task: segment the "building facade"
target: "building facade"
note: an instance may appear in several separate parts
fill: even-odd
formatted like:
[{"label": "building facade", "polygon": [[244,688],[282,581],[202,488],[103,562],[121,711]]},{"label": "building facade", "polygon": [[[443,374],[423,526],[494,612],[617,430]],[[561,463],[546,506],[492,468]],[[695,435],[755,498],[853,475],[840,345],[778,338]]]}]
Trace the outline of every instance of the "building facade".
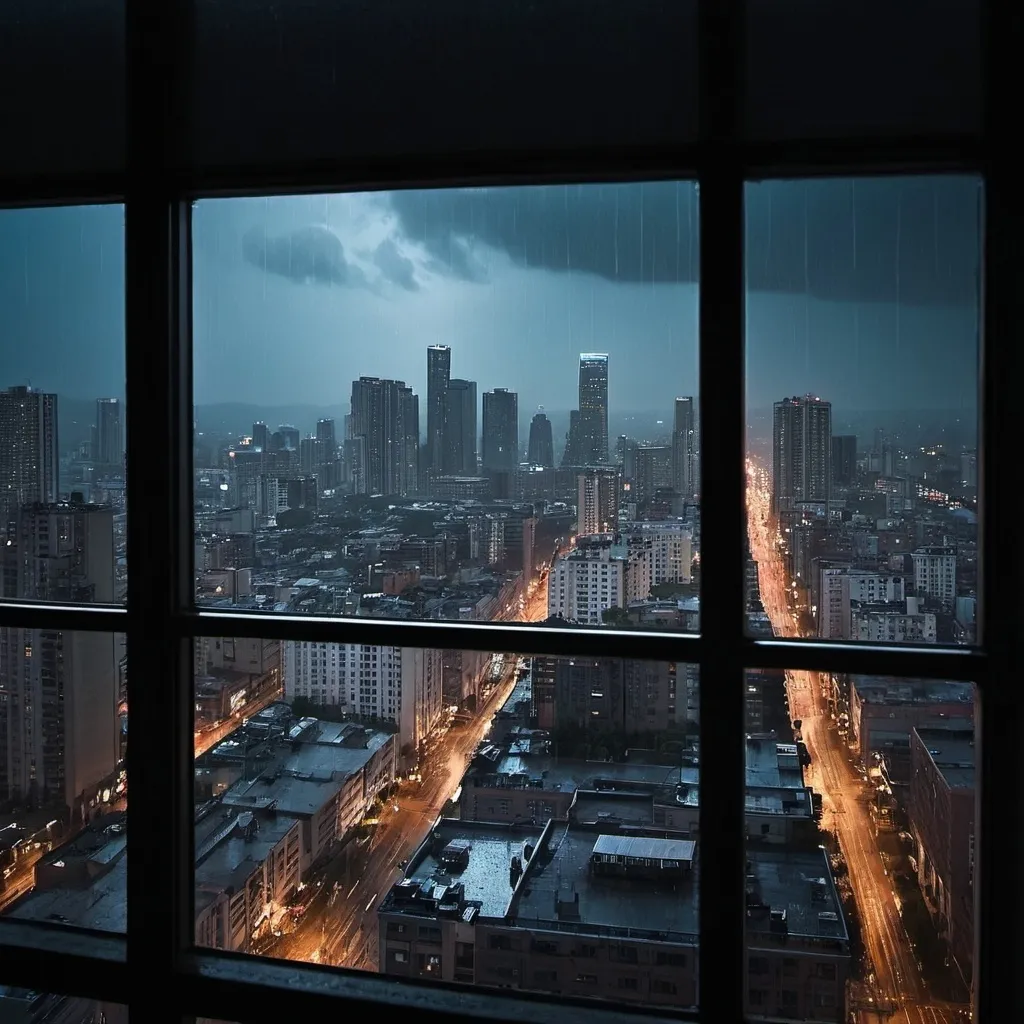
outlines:
[{"label": "building facade", "polygon": [[805,504],[828,505],[831,497],[832,466],[831,443],[831,404],[813,396],[787,398],[774,404],[773,421],[773,451],[772,510],[774,514]]}]

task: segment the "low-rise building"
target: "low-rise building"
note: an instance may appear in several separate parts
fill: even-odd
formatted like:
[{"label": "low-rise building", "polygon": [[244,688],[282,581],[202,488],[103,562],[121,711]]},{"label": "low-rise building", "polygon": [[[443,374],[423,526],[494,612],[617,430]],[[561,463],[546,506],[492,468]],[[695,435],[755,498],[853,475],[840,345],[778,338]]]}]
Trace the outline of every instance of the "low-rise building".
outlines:
[{"label": "low-rise building", "polygon": [[369,810],[377,794],[391,785],[395,778],[397,753],[393,734],[367,728],[353,723],[328,723],[306,718],[293,726],[279,758],[255,775],[246,775],[223,794],[223,805],[241,810],[272,810],[297,820],[300,826],[300,875],[304,879],[311,868],[322,861]]},{"label": "low-rise building", "polygon": [[[541,832],[528,827],[443,821],[412,859],[406,874],[379,904],[379,971],[394,975],[685,1008],[697,1004],[699,968],[697,884],[699,867],[696,841],[673,831],[574,825],[566,820],[551,820]],[[748,1010],[754,1014],[843,1022],[850,947],[843,915],[823,850],[805,852],[751,851],[747,864],[749,963]]]},{"label": "low-rise building", "polygon": [[236,952],[252,952],[254,940],[261,931],[269,928],[275,913],[280,911],[300,884],[300,821],[274,810],[242,811],[217,803],[196,821],[195,886],[195,940],[197,945]]}]

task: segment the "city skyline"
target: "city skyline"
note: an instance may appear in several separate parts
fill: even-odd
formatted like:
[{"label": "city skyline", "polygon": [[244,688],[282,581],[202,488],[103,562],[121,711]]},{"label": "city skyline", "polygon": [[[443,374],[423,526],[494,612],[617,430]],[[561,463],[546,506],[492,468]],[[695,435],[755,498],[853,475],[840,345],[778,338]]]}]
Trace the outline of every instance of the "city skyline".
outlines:
[{"label": "city skyline", "polygon": [[[608,351],[613,369],[608,401],[612,411],[670,407],[675,395],[697,393],[696,195],[692,183],[467,190],[201,201],[195,207],[195,332],[196,402],[202,406],[223,396],[227,378],[233,400],[274,406],[300,400],[323,406],[343,403],[350,381],[364,375],[403,379],[422,397],[427,393],[422,349],[431,344],[451,345],[462,378],[517,392],[522,409],[571,409],[579,352]],[[970,178],[759,183],[748,187],[748,404],[760,409],[784,393],[827,393],[837,409],[944,408],[969,412],[976,408],[977,346],[978,183]],[[0,290],[15,354],[7,379],[76,398],[116,395],[123,377],[123,212],[119,206],[6,212],[0,250]],[[908,393],[898,382],[909,373],[918,385]]]}]

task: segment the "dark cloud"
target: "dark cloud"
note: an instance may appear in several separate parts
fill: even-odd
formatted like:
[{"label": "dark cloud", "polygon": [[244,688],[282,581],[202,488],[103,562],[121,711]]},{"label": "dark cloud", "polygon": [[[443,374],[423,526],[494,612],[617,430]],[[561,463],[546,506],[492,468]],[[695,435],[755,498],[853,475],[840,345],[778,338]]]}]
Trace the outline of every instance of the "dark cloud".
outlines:
[{"label": "dark cloud", "polygon": [[387,279],[396,285],[408,291],[417,291],[419,287],[415,275],[413,262],[401,254],[392,238],[387,238],[378,246],[373,255],[374,263]]},{"label": "dark cloud", "polygon": [[299,283],[309,282],[333,285],[352,283],[354,267],[347,262],[341,240],[325,225],[309,225],[283,235],[267,236],[262,229],[255,228],[248,232],[243,241],[243,250],[246,261],[259,268]]},{"label": "dark cloud", "polygon": [[[979,251],[979,187],[974,179],[949,177],[755,183],[747,191],[747,264],[750,289],[804,294],[837,301],[896,301],[928,305],[973,303]],[[434,258],[454,274],[474,280],[480,263],[471,259],[480,243],[504,251],[518,266],[589,273],[617,282],[695,282],[698,276],[698,198],[692,182],[393,192],[391,201],[406,235],[424,244]]]}]

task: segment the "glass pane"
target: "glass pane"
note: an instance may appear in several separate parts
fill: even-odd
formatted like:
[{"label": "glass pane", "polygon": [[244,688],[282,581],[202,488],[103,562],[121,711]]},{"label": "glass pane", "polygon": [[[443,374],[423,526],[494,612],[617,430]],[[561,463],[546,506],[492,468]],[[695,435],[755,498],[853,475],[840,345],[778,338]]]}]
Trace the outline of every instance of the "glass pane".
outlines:
[{"label": "glass pane", "polygon": [[209,606],[311,614],[496,621],[560,619],[573,624],[696,630],[699,611],[699,445],[697,433],[697,196],[693,183],[668,183],[452,190],[200,201],[195,208],[195,457],[197,602]]},{"label": "glass pane", "polygon": [[123,634],[0,627],[0,915],[107,931],[123,931],[126,926],[126,829],[127,659]]},{"label": "glass pane", "polygon": [[[197,730],[196,789],[196,940],[203,945],[421,978],[684,1007],[696,1004],[697,951],[698,679],[694,665],[591,659],[528,658],[463,651],[232,640],[221,637],[196,646]],[[244,643],[266,658],[262,675],[232,671]],[[215,690],[221,694],[217,717],[206,709]]]},{"label": "glass pane", "polygon": [[[4,141],[0,170],[0,180],[116,172],[124,167],[125,111],[124,0],[5,0],[0,6],[0,136]],[[0,219],[0,238],[7,238],[7,225]],[[69,355],[77,347],[67,338]]]},{"label": "glass pane", "polygon": [[754,633],[882,643],[969,644],[976,642],[979,549],[977,464],[981,181],[975,178],[873,179],[766,182],[747,186],[747,367],[750,582],[747,598],[748,626]]},{"label": "glass pane", "polygon": [[[548,0],[542,5],[504,2],[482,4],[467,0],[398,0],[389,4],[277,3],[270,0],[204,0],[195,4],[195,37],[193,135],[185,149],[201,167],[270,167],[338,161],[361,162],[502,152],[516,155],[608,145],[666,146],[697,137],[695,0],[584,0]],[[387,60],[388,74],[381,76],[381,59]]]},{"label": "glass pane", "polygon": [[975,748],[973,685],[965,683],[783,671],[748,674],[747,805],[747,1009],[754,1017],[843,1022],[849,1019],[962,1022],[968,1020],[974,946]]},{"label": "glass pane", "polygon": [[114,604],[124,602],[126,591],[124,449],[124,232],[123,207],[105,206],[0,211],[0,315],[4,323],[0,385],[0,600]]},{"label": "glass pane", "polygon": [[15,986],[0,986],[0,1020],[6,1024],[34,1024],[38,1022],[52,1022],[56,1024],[128,1024],[128,1007],[120,1004],[77,997],[42,993]]},{"label": "glass pane", "polygon": [[821,4],[818,0],[748,0],[745,118],[748,136],[759,141],[849,137],[981,134],[981,5],[975,0],[904,0],[897,4],[881,0]]}]

